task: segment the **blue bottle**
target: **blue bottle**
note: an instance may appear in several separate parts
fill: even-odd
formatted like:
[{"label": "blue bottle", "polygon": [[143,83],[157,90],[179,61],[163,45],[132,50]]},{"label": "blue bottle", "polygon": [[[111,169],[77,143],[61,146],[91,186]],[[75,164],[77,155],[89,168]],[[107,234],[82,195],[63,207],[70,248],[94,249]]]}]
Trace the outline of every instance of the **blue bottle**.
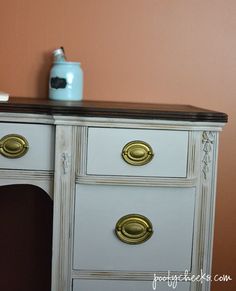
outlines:
[{"label": "blue bottle", "polygon": [[53,51],[54,59],[53,65],[50,72],[49,85],[49,99],[53,100],[70,101],[78,101],[82,100],[83,96],[83,72],[79,62],[67,62],[65,56],[63,47]]}]

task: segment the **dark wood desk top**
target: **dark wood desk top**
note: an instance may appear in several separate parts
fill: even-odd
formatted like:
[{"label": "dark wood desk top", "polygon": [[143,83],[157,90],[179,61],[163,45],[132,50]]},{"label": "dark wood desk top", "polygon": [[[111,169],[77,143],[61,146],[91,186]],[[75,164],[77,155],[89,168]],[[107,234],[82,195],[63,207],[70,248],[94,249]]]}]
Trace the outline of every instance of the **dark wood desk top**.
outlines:
[{"label": "dark wood desk top", "polygon": [[8,102],[0,102],[0,112],[30,113],[35,114],[60,115],[87,116],[102,117],[125,118],[145,119],[168,120],[202,122],[227,122],[228,118],[227,114],[220,112],[208,110],[188,105],[155,104],[145,103],[132,103],[116,102],[94,101],[55,101],[44,99],[13,97],[11,97]]}]

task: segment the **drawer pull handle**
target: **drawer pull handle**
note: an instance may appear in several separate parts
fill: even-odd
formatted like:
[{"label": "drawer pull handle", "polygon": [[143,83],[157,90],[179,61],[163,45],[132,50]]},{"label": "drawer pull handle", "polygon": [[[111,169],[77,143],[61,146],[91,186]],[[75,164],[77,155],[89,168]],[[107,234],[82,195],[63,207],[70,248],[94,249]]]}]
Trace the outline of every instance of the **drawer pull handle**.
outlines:
[{"label": "drawer pull handle", "polygon": [[152,159],[154,155],[153,151],[150,145],[142,141],[131,141],[125,145],[122,151],[122,156],[123,158],[128,164],[136,166],[141,166],[146,164],[150,162]]},{"label": "drawer pull handle", "polygon": [[4,136],[0,141],[0,152],[4,157],[11,158],[19,158],[26,154],[27,150],[28,152],[29,145],[27,141],[23,136],[16,134],[11,134]]},{"label": "drawer pull handle", "polygon": [[115,231],[116,234],[119,239],[123,242],[129,244],[140,244],[146,241],[152,236],[153,232],[152,224],[149,220],[149,219],[144,216],[137,214],[130,214],[124,216],[120,218],[116,224]]}]

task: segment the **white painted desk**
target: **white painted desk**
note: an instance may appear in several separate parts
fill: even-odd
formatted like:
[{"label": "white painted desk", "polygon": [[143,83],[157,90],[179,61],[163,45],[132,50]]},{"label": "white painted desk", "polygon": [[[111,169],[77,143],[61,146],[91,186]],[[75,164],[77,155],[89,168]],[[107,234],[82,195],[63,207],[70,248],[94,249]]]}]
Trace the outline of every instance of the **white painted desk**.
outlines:
[{"label": "white painted desk", "polygon": [[[16,183],[24,183],[36,185],[45,190],[54,200],[52,277],[52,291],[130,291],[134,290],[147,291],[152,290],[152,283],[154,276],[166,276],[169,272],[173,275],[183,275],[186,271],[190,275],[211,274],[211,266],[216,184],[218,134],[227,120],[226,114],[188,106],[182,106],[93,102],[66,103],[18,98],[13,98],[7,103],[1,103],[0,116],[0,159],[1,185]],[[179,282],[176,290],[210,291],[210,282],[204,281],[202,285],[200,282]],[[171,290],[166,282],[157,282],[157,290]]]}]

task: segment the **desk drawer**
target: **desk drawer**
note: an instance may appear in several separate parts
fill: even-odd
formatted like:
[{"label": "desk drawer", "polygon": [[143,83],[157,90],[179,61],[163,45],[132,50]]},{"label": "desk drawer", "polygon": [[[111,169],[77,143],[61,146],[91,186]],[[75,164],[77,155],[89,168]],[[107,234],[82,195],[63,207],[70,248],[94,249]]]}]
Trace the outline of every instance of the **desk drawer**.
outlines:
[{"label": "desk drawer", "polygon": [[33,124],[7,123],[0,123],[0,168],[5,169],[20,169],[47,170],[53,170],[54,158],[54,127],[49,125]]},{"label": "desk drawer", "polygon": [[188,146],[188,132],[184,131],[153,130],[102,128],[94,128],[90,127],[88,131],[88,142],[87,165],[87,174],[98,175],[117,175],[140,176],[178,177],[186,177]]},{"label": "desk drawer", "polygon": [[[166,187],[160,188],[142,187],[77,185],[76,195],[75,210],[74,245],[74,269],[93,270],[153,271],[181,271],[190,270],[191,262],[195,196],[195,188],[170,188]],[[132,214],[132,216],[126,216]]]},{"label": "desk drawer", "polygon": [[169,291],[173,290],[178,291],[189,291],[190,285],[189,283],[185,283],[181,282],[177,283],[177,284],[176,288],[170,287],[168,286],[168,282],[157,282],[156,285],[156,289],[153,289],[152,285],[152,281],[131,281],[109,280],[87,280],[81,279],[79,280],[74,280],[73,283],[73,291],[119,291],[123,290],[128,291],[150,291],[154,290],[165,291]]}]

